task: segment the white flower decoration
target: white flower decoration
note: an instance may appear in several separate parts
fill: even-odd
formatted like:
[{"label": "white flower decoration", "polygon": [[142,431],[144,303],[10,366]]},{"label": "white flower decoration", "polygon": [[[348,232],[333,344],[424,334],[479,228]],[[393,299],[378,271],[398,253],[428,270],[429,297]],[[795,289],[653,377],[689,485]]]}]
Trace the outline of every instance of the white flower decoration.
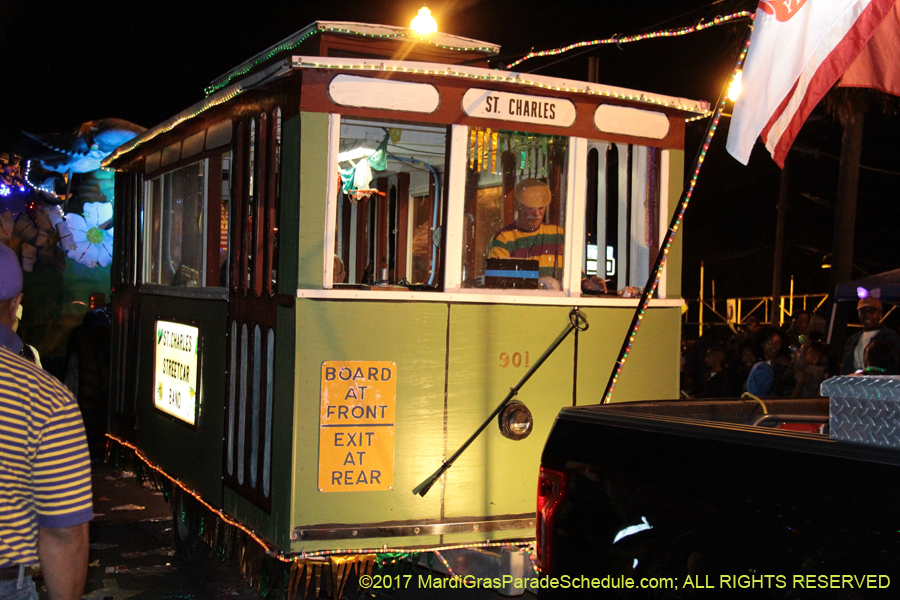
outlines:
[{"label": "white flower decoration", "polygon": [[111,262],[113,245],[113,228],[101,229],[101,226],[106,225],[112,217],[113,211],[112,203],[86,203],[83,208],[84,212],[83,216],[72,213],[65,215],[66,224],[72,235],[63,237],[62,243],[69,257],[91,268],[98,266],[105,267]]},{"label": "white flower decoration", "polygon": [[65,217],[59,207],[54,206],[52,207],[45,207],[42,212],[42,215],[46,216],[52,228],[55,229],[60,239],[59,243],[63,250],[67,251],[76,249],[72,238],[72,234],[65,220]]}]

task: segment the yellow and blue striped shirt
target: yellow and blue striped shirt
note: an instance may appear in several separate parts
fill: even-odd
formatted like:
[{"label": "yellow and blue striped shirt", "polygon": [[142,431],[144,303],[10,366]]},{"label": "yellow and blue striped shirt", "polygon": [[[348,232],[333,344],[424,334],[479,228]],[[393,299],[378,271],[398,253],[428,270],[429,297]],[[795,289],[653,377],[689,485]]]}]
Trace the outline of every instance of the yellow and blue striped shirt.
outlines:
[{"label": "yellow and blue striped shirt", "polygon": [[61,528],[80,524],[93,519],[89,456],[81,414],[74,397],[58,380],[19,356],[0,347],[0,568],[17,564],[34,564],[38,561],[37,540],[38,527]]}]

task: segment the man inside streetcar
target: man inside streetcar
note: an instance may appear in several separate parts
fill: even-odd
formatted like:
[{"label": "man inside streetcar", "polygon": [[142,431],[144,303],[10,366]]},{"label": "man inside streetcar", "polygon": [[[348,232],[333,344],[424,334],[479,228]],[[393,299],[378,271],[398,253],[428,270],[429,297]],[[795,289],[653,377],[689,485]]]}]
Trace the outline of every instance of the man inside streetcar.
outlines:
[{"label": "man inside streetcar", "polygon": [[[551,190],[547,184],[536,179],[529,178],[521,180],[515,187],[515,217],[514,222],[501,228],[492,238],[489,248],[488,258],[534,259],[538,261],[539,269],[539,284],[543,289],[562,290],[560,278],[562,274],[564,241],[564,230],[556,225],[544,223],[545,212],[552,199]],[[603,279],[593,276],[582,280],[582,292],[605,293],[607,288]]]}]

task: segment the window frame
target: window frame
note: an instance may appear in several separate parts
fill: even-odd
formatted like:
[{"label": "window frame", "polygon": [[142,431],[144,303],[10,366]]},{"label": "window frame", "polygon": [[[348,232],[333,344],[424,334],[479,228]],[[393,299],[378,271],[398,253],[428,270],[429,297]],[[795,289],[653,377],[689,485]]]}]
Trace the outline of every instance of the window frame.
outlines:
[{"label": "window frame", "polygon": [[[442,246],[443,282],[441,291],[418,292],[334,289],[332,284],[333,254],[337,226],[338,178],[329,176],[327,182],[323,262],[322,266],[323,280],[321,289],[297,289],[297,298],[350,298],[364,300],[386,300],[451,301],[571,306],[573,300],[584,306],[619,306],[636,304],[637,298],[581,295],[581,272],[584,259],[587,198],[588,155],[591,144],[608,143],[598,138],[569,137],[564,227],[565,235],[563,291],[542,290],[462,288],[463,241],[467,152],[470,126],[451,124],[447,138],[449,159],[446,163],[444,200],[445,216]],[[659,222],[660,244],[668,226],[670,206],[671,150],[661,148],[659,164]],[[329,114],[328,174],[338,171],[337,151],[340,145],[340,114]],[[682,298],[666,298],[666,279],[664,275],[659,282],[654,302],[659,306],[681,306]]]},{"label": "window frame", "polygon": [[[210,211],[210,154],[190,162],[178,163],[175,168],[161,172],[155,173],[153,177],[143,181],[143,196],[140,211],[140,222],[141,246],[143,253],[140,272],[136,279],[143,292],[154,294],[184,297],[215,298],[224,297],[227,287],[222,285],[216,286],[207,285],[209,268],[208,252],[210,229],[209,225]],[[162,203],[164,188],[164,179],[181,170],[190,168],[201,164],[203,179],[201,191],[202,227],[200,243],[201,247],[201,268],[199,276],[200,285],[193,287],[152,282],[149,278],[153,275],[150,263],[153,257],[154,227],[154,205],[153,188],[155,184],[160,187],[160,203]],[[156,237],[163,235],[161,226]],[[160,206],[160,217],[164,216]],[[158,249],[162,249],[161,242]],[[218,235],[216,241],[218,245]]]},{"label": "window frame", "polygon": [[[364,254],[373,257],[374,264],[390,263],[393,243],[393,256],[399,261],[402,256],[403,275],[394,273],[394,281],[404,278],[411,272],[413,263],[412,238],[413,201],[419,195],[414,193],[419,188],[413,188],[409,174],[404,172],[373,177],[372,186],[382,192],[384,201],[372,205],[371,198],[354,203],[339,214],[341,188],[338,177],[329,177],[326,184],[325,239],[322,269],[324,290],[334,290],[333,279],[334,250],[340,226],[345,236],[348,231],[347,253],[358,258],[344,265],[347,283],[358,280],[359,257]],[[327,173],[338,173],[342,121],[340,114],[331,113],[329,123]],[[426,176],[428,197],[440,192],[437,227],[443,231],[442,212],[446,198],[447,164],[439,173],[440,185],[436,186],[431,172]],[[435,283],[440,284],[446,250],[442,246],[437,252],[429,255]],[[450,137],[445,135],[444,152],[446,157],[449,150]],[[377,119],[361,119],[349,117],[350,122],[364,121],[381,122]],[[375,280],[381,279],[380,266],[375,266]],[[396,244],[396,236],[402,234],[406,242]],[[376,289],[363,291],[366,295],[380,293]],[[420,124],[432,129],[447,129],[429,124]],[[417,121],[401,121],[412,127],[417,125]],[[440,294],[441,289],[421,293]],[[431,207],[429,215],[434,216],[436,211]],[[395,193],[395,203],[390,201]],[[356,235],[362,230],[366,235]]]},{"label": "window frame", "polygon": [[[446,227],[447,253],[444,293],[474,294],[483,297],[499,296],[572,298],[581,296],[580,281],[580,269],[577,277],[573,275],[573,260],[580,255],[580,247],[583,243],[583,238],[580,242],[568,233],[578,226],[579,212],[583,213],[583,202],[577,202],[576,188],[580,185],[582,199],[584,185],[579,176],[579,145],[585,140],[569,136],[566,178],[565,212],[563,226],[566,236],[563,254],[562,291],[542,290],[462,288],[462,268],[464,247],[463,232],[465,217],[466,164],[469,133],[469,127],[465,125],[452,125],[451,138],[450,182],[448,186],[448,210]],[[583,230],[583,214],[580,217]],[[582,261],[578,260],[579,269]]]}]

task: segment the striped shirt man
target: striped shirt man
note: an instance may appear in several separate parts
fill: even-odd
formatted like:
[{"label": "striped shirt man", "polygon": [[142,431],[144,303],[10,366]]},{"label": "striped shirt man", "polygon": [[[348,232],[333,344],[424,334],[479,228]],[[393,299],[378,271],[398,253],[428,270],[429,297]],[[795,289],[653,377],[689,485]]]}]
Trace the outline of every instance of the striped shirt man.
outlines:
[{"label": "striped shirt man", "polygon": [[[0,508],[0,569],[17,565],[30,565],[38,562],[38,530],[65,528],[84,524],[93,518],[89,455],[80,410],[70,392],[57,380],[21,357],[0,347]],[[50,581],[54,565],[46,564],[44,568]]]},{"label": "striped shirt man", "polygon": [[534,259],[538,260],[540,276],[562,279],[564,239],[564,232],[559,226],[542,223],[534,231],[528,231],[520,228],[515,222],[502,228],[494,235],[489,247],[489,258],[496,258]]}]

